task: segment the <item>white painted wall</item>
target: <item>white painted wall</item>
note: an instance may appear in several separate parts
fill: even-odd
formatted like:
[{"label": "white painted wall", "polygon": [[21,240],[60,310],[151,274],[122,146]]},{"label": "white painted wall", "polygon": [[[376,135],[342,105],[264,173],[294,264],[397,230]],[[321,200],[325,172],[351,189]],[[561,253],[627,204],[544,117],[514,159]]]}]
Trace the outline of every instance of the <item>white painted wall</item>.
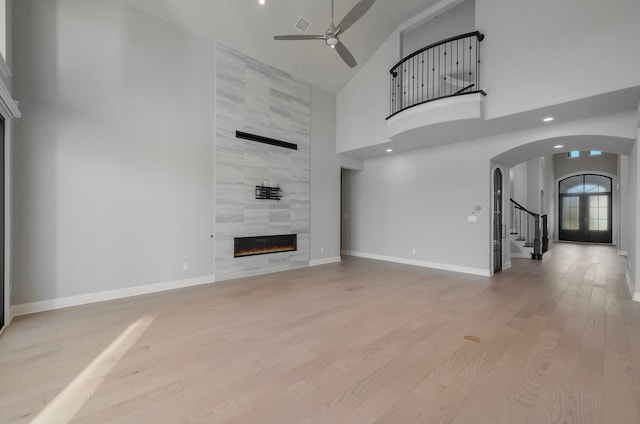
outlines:
[{"label": "white painted wall", "polygon": [[547,214],[548,218],[547,224],[549,243],[549,249],[555,237],[555,222],[556,212],[555,191],[556,191],[554,167],[552,155],[545,155],[543,161],[543,169],[544,181],[542,186],[544,189],[544,204],[541,214]]},{"label": "white painted wall", "polygon": [[600,172],[608,174],[618,175],[618,155],[609,153],[604,153],[597,156],[589,156],[589,152],[581,152],[580,157],[576,158],[570,158],[567,153],[557,154],[553,155],[554,169],[555,174],[560,178],[564,176],[579,173],[587,170],[595,172]]},{"label": "white painted wall", "polygon": [[6,25],[8,13],[7,15],[7,7],[6,0],[0,0],[0,29],[1,27],[0,34],[0,52],[3,58],[7,59],[8,31]]},{"label": "white painted wall", "polygon": [[[482,87],[487,93],[484,103],[485,120],[584,98],[599,94],[640,85],[640,55],[634,54],[640,34],[637,18],[640,14],[640,2],[625,0],[602,1],[598,0],[567,0],[560,3],[553,0],[542,0],[542,2],[487,0],[475,4],[475,28],[487,36],[482,43]],[[400,33],[396,30],[349,82],[337,96],[337,152],[344,152],[387,142],[384,118],[389,114],[389,70],[400,58]]]},{"label": "white painted wall", "polygon": [[640,259],[640,243],[638,235],[638,231],[640,228],[640,197],[637,192],[640,188],[640,149],[638,148],[640,143],[640,129],[638,129],[637,141],[633,146],[629,156],[629,178],[627,194],[629,201],[629,215],[630,219],[629,226],[629,233],[633,236],[629,239],[627,260],[628,270],[627,278],[635,301],[640,301],[640,269],[638,266]]},{"label": "white painted wall", "polygon": [[629,213],[630,206],[628,193],[629,179],[629,157],[626,155],[618,155],[619,183],[615,190],[619,193],[620,205],[620,215],[619,226],[618,249],[621,254],[627,255],[631,237],[629,232],[631,215]]},{"label": "white painted wall", "polygon": [[[13,227],[14,287],[12,303],[19,313],[211,281],[214,273],[214,204],[215,85],[214,44],[118,2],[79,2],[71,0],[27,0],[17,2],[12,15],[15,24],[16,94],[25,113],[15,130],[16,148],[13,153],[15,202]],[[311,107],[313,123],[312,153],[313,261],[339,258],[339,167],[335,144],[335,98],[313,88]]]},{"label": "white painted wall", "polygon": [[433,43],[438,42],[447,38],[475,31],[475,0],[467,0],[461,4],[429,20],[422,24],[403,33],[402,38],[403,57],[408,55]]},{"label": "white painted wall", "polygon": [[335,131],[336,125],[336,101],[334,96],[330,95],[319,89],[312,87],[311,98],[312,102],[311,115],[311,170],[310,179],[311,201],[310,210],[311,218],[310,241],[310,256],[311,264],[334,260],[338,260],[340,256],[340,175],[341,171],[339,159],[336,153]]},{"label": "white painted wall", "polygon": [[[15,125],[13,231],[13,304],[20,304],[213,274],[213,186],[213,50],[211,44],[116,2],[57,0],[27,0],[14,3],[14,53],[15,89],[24,117]],[[189,262],[189,271],[183,271],[183,262]]]},{"label": "white painted wall", "polygon": [[400,36],[398,31],[395,31],[367,62],[361,66],[358,72],[340,92],[337,97],[336,142],[337,153],[387,142],[387,125],[385,119],[390,113],[389,85],[390,77],[389,70],[399,59]]},{"label": "white painted wall", "polygon": [[483,86],[488,94],[485,112],[488,119],[503,116],[639,85],[640,81],[640,55],[636,54],[640,37],[640,26],[637,21],[640,14],[640,2],[627,0],[602,1],[598,0],[542,0],[533,2],[528,0],[483,0],[476,3],[476,28],[487,35],[482,45],[482,70]]},{"label": "white painted wall", "polygon": [[[369,255],[416,263],[434,267],[488,275],[490,254],[489,242],[490,208],[490,173],[489,158],[481,144],[466,143],[457,145],[437,147],[414,152],[367,160],[363,171],[348,173],[347,183],[351,197],[348,203],[349,225],[343,225],[343,231],[349,231],[343,237],[344,248],[357,255]],[[473,214],[476,204],[482,209],[475,213],[478,221],[473,223],[467,222],[467,217]]]},{"label": "white painted wall", "polygon": [[530,211],[534,213],[540,213],[540,192],[543,187],[540,182],[543,177],[542,174],[541,164],[542,160],[540,157],[536,157],[527,161],[527,200],[524,206]]},{"label": "white painted wall", "polygon": [[[5,124],[4,139],[5,143],[4,158],[4,207],[5,209],[4,220],[1,224],[4,228],[4,286],[0,288],[4,294],[4,298],[3,310],[4,312],[3,321],[6,327],[10,321],[11,317],[10,311],[11,299],[11,244],[12,235],[11,228],[12,186],[11,180],[12,176],[11,163],[13,141],[12,130],[14,122],[9,118],[12,113],[0,104],[0,112],[5,119]],[[11,19],[5,19],[11,16],[13,0],[5,0],[0,8],[3,9],[5,20],[5,53],[4,53],[6,68],[11,72],[7,75],[1,75],[2,81],[8,91],[4,94],[10,97],[13,97],[12,80],[12,59],[11,44],[12,38],[11,27]],[[12,100],[3,98],[3,102],[9,102]]]},{"label": "white painted wall", "polygon": [[[348,219],[343,219],[343,248],[353,254],[374,258],[488,275],[491,268],[491,233],[490,216],[492,159],[506,152],[520,150],[521,161],[533,157],[542,162],[533,146],[538,143],[553,146],[557,137],[575,137],[579,134],[597,134],[603,136],[613,149],[629,148],[631,140],[619,136],[631,134],[630,126],[636,127],[636,115],[630,113],[574,122],[425,149],[403,154],[396,154],[365,160],[363,171],[344,173],[343,190],[343,214],[348,214]],[[536,180],[539,187],[550,187],[553,176],[551,165],[540,166],[545,178]],[[477,223],[469,223],[467,219],[476,204],[481,206]],[[520,183],[526,188],[527,182],[525,177]],[[547,197],[552,208],[555,202]],[[526,165],[522,174],[526,176]]]},{"label": "white painted wall", "polygon": [[351,241],[353,232],[351,226],[351,220],[353,192],[353,174],[359,172],[352,170],[343,168],[341,171],[341,248],[342,252],[352,251],[352,241]]},{"label": "white painted wall", "polygon": [[510,174],[511,194],[511,198],[522,206],[526,208],[528,199],[527,191],[528,185],[527,186],[528,165],[528,161],[524,161],[511,168]]}]

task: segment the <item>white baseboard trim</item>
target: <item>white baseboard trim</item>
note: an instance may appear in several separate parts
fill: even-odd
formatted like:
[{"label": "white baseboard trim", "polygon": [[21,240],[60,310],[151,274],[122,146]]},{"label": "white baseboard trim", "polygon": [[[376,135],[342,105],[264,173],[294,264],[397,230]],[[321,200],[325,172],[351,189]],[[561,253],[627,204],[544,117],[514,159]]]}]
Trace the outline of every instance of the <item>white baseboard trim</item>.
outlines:
[{"label": "white baseboard trim", "polygon": [[634,292],[634,290],[632,287],[631,281],[631,277],[629,271],[627,270],[625,274],[625,278],[629,289],[629,291],[632,296],[632,301],[636,302],[640,302],[640,292]]},{"label": "white baseboard trim", "polygon": [[508,269],[512,267],[512,265],[511,261],[507,261],[509,262],[504,263],[502,269],[503,270],[504,270]]},{"label": "white baseboard trim", "polygon": [[618,253],[621,256],[626,256],[624,257],[628,256],[628,251],[624,250],[619,250]]},{"label": "white baseboard trim", "polygon": [[345,250],[341,252],[346,255],[364,258],[384,261],[398,263],[402,264],[443,270],[463,273],[488,277],[491,276],[490,270],[478,268],[468,267],[446,264],[400,258],[374,254]]},{"label": "white baseboard trim", "polygon": [[309,267],[317,266],[322,265],[341,262],[341,257],[337,257],[327,258],[312,260],[309,261]]},{"label": "white baseboard trim", "polygon": [[82,305],[124,298],[176,289],[208,284],[215,282],[215,276],[211,275],[182,280],[164,282],[99,292],[54,299],[11,306],[11,317]]}]

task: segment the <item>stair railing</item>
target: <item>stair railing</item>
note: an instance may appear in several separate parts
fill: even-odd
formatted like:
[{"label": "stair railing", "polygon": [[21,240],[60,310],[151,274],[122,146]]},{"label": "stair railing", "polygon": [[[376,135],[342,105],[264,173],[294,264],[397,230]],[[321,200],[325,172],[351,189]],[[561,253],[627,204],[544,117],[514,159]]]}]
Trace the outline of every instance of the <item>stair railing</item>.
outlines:
[{"label": "stair railing", "polygon": [[524,247],[533,247],[532,259],[541,260],[543,253],[547,251],[548,247],[548,242],[547,215],[542,215],[531,212],[511,198],[511,215],[512,219],[511,230],[511,234],[516,235],[516,240],[524,241]]}]

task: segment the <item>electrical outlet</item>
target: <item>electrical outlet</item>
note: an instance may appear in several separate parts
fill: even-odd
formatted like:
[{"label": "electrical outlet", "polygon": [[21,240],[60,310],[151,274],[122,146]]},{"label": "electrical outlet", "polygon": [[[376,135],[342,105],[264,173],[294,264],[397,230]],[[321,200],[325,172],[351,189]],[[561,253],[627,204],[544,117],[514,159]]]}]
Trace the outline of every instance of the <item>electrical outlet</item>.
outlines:
[{"label": "electrical outlet", "polygon": [[183,265],[183,271],[186,272],[189,270],[189,264],[188,262],[184,262]]},{"label": "electrical outlet", "polygon": [[320,250],[321,253],[324,253],[324,249],[323,246]]},{"label": "electrical outlet", "polygon": [[416,249],[414,247],[412,250],[412,254],[415,254],[416,253]]}]

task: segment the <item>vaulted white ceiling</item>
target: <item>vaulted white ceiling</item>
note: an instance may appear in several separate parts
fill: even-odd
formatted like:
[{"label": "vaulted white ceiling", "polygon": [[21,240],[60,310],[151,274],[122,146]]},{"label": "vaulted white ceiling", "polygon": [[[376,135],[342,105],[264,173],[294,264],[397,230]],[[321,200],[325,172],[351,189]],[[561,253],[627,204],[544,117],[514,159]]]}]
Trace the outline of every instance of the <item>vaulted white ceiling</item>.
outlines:
[{"label": "vaulted white ceiling", "polygon": [[[377,0],[368,12],[342,36],[341,40],[354,56],[359,66],[352,69],[345,65],[333,49],[329,48],[321,40],[299,41],[274,41],[272,35],[293,34],[303,34],[293,27],[301,15],[312,22],[307,34],[324,34],[330,23],[331,0],[265,0],[265,5],[260,5],[257,0],[120,0],[124,3],[207,39],[224,43],[242,52],[291,74],[296,78],[309,83],[335,95],[399,25],[435,4],[438,0]],[[339,21],[359,0],[335,0],[335,22]]]}]

